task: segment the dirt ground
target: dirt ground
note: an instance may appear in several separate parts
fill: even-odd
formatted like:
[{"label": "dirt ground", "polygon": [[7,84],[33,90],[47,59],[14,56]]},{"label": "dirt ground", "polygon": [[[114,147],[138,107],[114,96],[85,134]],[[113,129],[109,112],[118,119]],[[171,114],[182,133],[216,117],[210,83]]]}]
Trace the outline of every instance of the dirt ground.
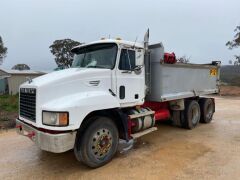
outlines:
[{"label": "dirt ground", "polygon": [[220,95],[225,96],[240,96],[240,87],[238,86],[229,86],[231,85],[223,86],[224,85],[220,86]]},{"label": "dirt ground", "polygon": [[159,130],[140,138],[134,148],[127,153],[123,154],[119,154],[108,164],[97,169],[91,169],[83,165],[76,160],[72,151],[60,154],[56,154],[40,151],[28,138],[17,135],[14,130],[4,131],[0,132],[0,179],[91,179],[184,179],[239,179],[240,173],[240,97],[216,97],[216,111],[213,122],[209,124],[200,124],[195,130],[186,130],[164,124],[158,125]]}]

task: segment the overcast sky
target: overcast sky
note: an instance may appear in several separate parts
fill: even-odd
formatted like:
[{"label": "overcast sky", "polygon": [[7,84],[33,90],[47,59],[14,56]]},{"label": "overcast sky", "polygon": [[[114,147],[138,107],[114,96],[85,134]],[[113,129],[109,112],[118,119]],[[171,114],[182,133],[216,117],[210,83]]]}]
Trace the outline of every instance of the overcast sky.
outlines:
[{"label": "overcast sky", "polygon": [[108,37],[109,35],[113,38],[120,37],[127,40],[134,41],[138,35],[138,41],[142,41],[145,32],[148,27],[150,28],[150,41],[153,43],[162,41],[165,47],[165,51],[174,52],[178,56],[186,55],[191,57],[191,62],[198,63],[205,63],[214,60],[220,60],[226,64],[237,50],[231,51],[226,48],[225,43],[233,38],[233,31],[236,26],[240,24],[240,0],[202,0],[200,1],[190,0],[88,0],[84,1],[78,0],[0,0],[0,33],[6,46],[8,47],[8,55],[1,67],[9,68],[18,63],[25,63],[35,70],[50,70],[56,67],[54,59],[49,50],[49,47],[55,39],[70,38],[82,42],[88,42],[100,39],[102,37]]}]

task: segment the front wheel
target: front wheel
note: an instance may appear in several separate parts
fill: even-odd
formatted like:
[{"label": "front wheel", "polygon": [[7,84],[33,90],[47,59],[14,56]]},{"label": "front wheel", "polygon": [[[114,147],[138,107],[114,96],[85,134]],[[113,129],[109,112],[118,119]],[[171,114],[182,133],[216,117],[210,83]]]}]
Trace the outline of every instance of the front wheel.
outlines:
[{"label": "front wheel", "polygon": [[74,149],[74,151],[76,158],[85,164],[91,167],[96,168],[101,166],[107,163],[112,159],[115,154],[117,150],[119,137],[118,130],[114,122],[110,119],[106,117],[96,117],[90,119],[94,122],[91,122],[90,124],[83,133],[83,134],[78,133]]}]

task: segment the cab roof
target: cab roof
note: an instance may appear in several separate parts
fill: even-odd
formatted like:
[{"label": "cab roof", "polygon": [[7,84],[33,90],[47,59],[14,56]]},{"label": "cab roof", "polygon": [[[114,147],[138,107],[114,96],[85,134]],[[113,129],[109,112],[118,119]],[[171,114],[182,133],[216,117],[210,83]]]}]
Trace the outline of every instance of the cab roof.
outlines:
[{"label": "cab roof", "polygon": [[135,42],[128,41],[124,40],[114,39],[104,39],[102,40],[94,41],[92,42],[80,45],[73,48],[72,50],[73,52],[75,48],[76,49],[87,46],[95,44],[108,43],[115,43],[121,45],[123,45],[131,47],[133,46],[137,48],[142,48],[140,49],[144,48],[144,47],[143,43]]}]

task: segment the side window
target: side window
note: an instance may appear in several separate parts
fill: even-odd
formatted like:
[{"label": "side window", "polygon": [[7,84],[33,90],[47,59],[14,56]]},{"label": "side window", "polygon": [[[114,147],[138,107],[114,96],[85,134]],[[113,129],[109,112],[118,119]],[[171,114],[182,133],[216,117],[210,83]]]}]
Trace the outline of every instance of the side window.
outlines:
[{"label": "side window", "polygon": [[122,70],[130,70],[135,68],[135,51],[126,49],[122,49],[121,52],[119,65],[119,69]]}]

